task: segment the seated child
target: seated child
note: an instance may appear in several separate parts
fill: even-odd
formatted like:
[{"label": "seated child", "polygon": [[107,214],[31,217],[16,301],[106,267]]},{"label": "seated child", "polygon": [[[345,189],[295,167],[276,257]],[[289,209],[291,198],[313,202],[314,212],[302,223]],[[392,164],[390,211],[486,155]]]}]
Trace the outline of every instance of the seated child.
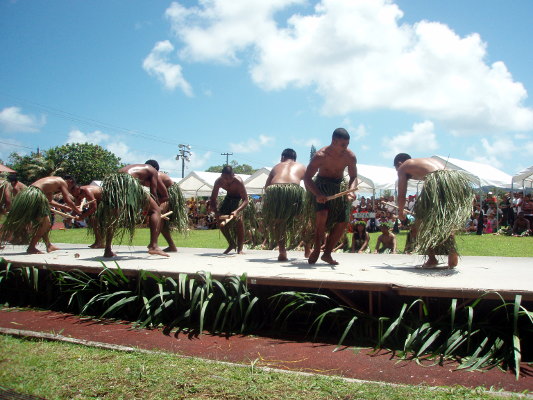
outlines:
[{"label": "seated child", "polygon": [[396,236],[390,231],[392,227],[390,223],[386,222],[381,224],[380,227],[382,234],[378,237],[374,253],[389,253],[396,254],[397,250]]}]

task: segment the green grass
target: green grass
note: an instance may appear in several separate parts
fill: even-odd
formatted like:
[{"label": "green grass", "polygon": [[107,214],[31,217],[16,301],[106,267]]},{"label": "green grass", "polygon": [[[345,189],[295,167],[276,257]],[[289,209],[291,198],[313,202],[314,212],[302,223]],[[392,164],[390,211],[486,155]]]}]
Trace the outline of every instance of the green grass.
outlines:
[{"label": "green grass", "polygon": [[425,386],[394,387],[367,383],[351,383],[335,377],[319,376],[305,376],[263,371],[257,368],[254,360],[248,361],[246,367],[235,367],[196,359],[182,358],[172,354],[149,354],[133,352],[129,353],[93,348],[58,342],[35,341],[0,335],[0,387],[8,388],[20,393],[29,394],[50,399],[250,399],[407,399],[488,399],[505,398],[492,394],[485,394],[479,389],[469,389],[461,387],[445,388],[437,391]]},{"label": "green grass", "polygon": [[[466,256],[533,257],[533,237],[515,237],[495,235],[470,235],[462,234],[456,237],[460,255]],[[218,230],[191,230],[188,236],[174,234],[173,237],[178,247],[209,248],[225,249],[227,245],[225,238]],[[54,230],[51,234],[52,243],[92,243],[92,239],[87,234],[85,229],[71,229],[69,230]],[[145,246],[149,243],[149,229],[137,229],[132,245]],[[399,252],[404,250],[406,238],[406,232],[402,231],[397,237]],[[379,233],[370,233],[370,247],[373,252]],[[159,240],[160,247],[167,247],[162,235]]]}]

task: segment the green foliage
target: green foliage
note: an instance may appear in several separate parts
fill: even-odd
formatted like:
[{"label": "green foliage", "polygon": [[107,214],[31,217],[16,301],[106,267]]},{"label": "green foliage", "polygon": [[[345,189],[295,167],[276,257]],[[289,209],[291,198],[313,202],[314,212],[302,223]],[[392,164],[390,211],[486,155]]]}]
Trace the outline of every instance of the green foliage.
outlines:
[{"label": "green foliage", "polygon": [[[421,298],[408,303],[404,303],[396,316],[381,316],[377,318],[350,307],[343,305],[323,294],[295,292],[283,292],[272,297],[273,303],[278,311],[276,321],[282,328],[286,328],[287,322],[292,319],[300,319],[306,322],[310,332],[314,327],[313,341],[318,335],[339,337],[337,349],[347,341],[358,344],[371,342],[376,350],[385,348],[393,350],[400,358],[413,360],[432,359],[441,365],[448,359],[457,359],[461,361],[460,369],[476,370],[497,367],[513,369],[519,379],[523,343],[528,343],[533,333],[533,312],[529,311],[521,305],[521,296],[517,295],[512,303],[502,299],[494,305],[494,301],[484,301],[485,295],[467,302],[459,307],[456,299],[452,299],[448,310],[437,309],[431,314],[426,303]],[[378,332],[369,336],[367,332]]]},{"label": "green foliage", "polygon": [[78,182],[83,185],[88,184],[94,180],[100,180],[106,175],[119,169],[120,165],[120,159],[110,152],[97,145],[86,143],[74,143],[61,146],[57,146],[43,152],[22,156],[14,152],[10,156],[9,166],[18,172],[19,180],[25,184],[29,184],[43,177],[57,175],[71,175],[75,176]]},{"label": "green foliage", "polygon": [[46,158],[51,160],[55,163],[61,165],[65,174],[69,174],[75,176],[79,184],[85,185],[94,180],[100,180],[108,174],[117,171],[121,165],[119,157],[97,145],[86,143],[72,143],[52,148],[46,152]]},{"label": "green foliage", "polygon": [[[255,169],[251,166],[247,164],[243,164],[241,165],[235,160],[230,161],[230,163],[232,167],[235,174],[242,174],[251,175],[257,171],[257,169]],[[212,166],[207,169],[206,168],[206,172],[212,172],[221,173],[222,169],[223,169],[224,165],[215,165],[217,166]]]}]

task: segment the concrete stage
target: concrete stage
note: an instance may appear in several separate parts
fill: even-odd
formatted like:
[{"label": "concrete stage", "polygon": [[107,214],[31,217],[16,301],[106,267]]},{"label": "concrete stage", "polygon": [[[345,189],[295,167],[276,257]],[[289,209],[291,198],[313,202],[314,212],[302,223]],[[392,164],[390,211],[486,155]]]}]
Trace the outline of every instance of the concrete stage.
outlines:
[{"label": "concrete stage", "polygon": [[[220,249],[180,248],[178,253],[171,253],[170,258],[148,255],[146,247],[114,246],[113,250],[119,255],[112,259],[102,258],[103,249],[92,249],[80,244],[56,244],[61,250],[46,254],[30,255],[25,253],[26,246],[7,245],[0,253],[0,257],[13,264],[60,270],[78,269],[96,273],[102,270],[102,262],[110,268],[115,267],[115,260],[128,275],[136,275],[141,268],[165,276],[176,276],[181,273],[194,274],[200,271],[208,271],[217,279],[230,275],[247,274],[249,284],[285,287],[317,288],[338,290],[350,290],[368,292],[385,292],[398,295],[455,298],[475,298],[487,292],[497,292],[506,299],[513,300],[516,294],[521,294],[524,301],[533,301],[533,257],[496,257],[466,256],[461,258],[458,267],[452,270],[442,268],[429,270],[419,268],[423,262],[422,256],[400,254],[392,255],[335,253],[334,258],[341,263],[335,267],[320,260],[311,266],[299,251],[290,251],[288,262],[277,262],[277,251],[259,250],[248,250],[245,255],[223,255]],[[495,294],[490,298],[498,298]]]}]

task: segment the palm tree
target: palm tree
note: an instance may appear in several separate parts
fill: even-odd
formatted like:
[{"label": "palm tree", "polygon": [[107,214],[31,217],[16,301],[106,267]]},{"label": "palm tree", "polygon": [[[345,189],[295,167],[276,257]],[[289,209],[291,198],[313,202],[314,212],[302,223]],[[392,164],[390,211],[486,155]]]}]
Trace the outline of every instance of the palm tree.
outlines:
[{"label": "palm tree", "polygon": [[30,180],[35,181],[41,178],[48,176],[53,176],[57,175],[64,170],[61,162],[58,163],[54,160],[50,158],[45,157],[41,154],[37,154],[32,160],[26,167],[26,171],[27,175]]}]

